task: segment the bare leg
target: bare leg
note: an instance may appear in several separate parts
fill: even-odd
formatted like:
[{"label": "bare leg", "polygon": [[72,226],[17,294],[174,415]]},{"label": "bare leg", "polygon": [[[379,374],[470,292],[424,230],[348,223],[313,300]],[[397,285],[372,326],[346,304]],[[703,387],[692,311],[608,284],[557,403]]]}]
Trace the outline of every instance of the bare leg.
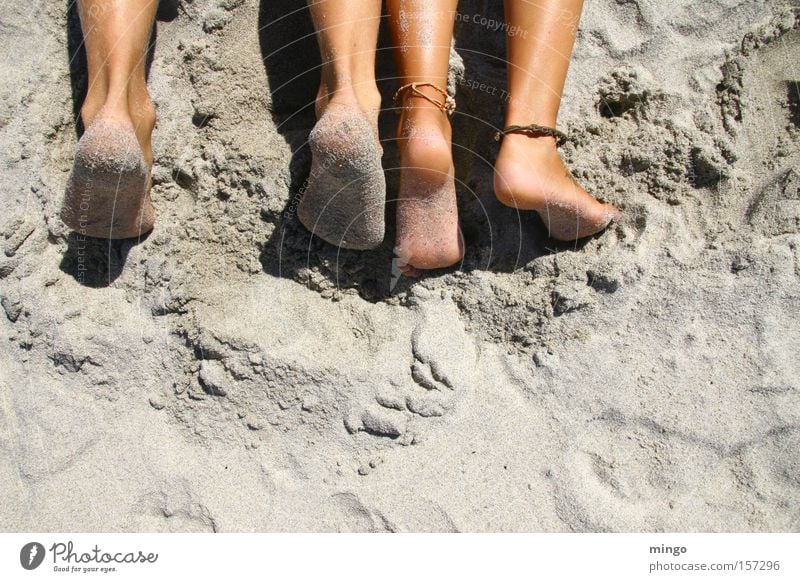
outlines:
[{"label": "bare leg", "polygon": [[334,245],[357,249],[373,248],[381,243],[384,234],[385,184],[381,161],[382,150],[378,140],[377,120],[380,109],[380,98],[375,79],[375,55],[381,12],[381,0],[309,0],[309,6],[316,30],[322,61],[321,83],[316,102],[317,123],[308,138],[313,160],[311,174],[298,210],[299,219],[313,233]]},{"label": "bare leg", "polygon": [[82,234],[106,238],[125,238],[139,236],[153,228],[154,214],[149,195],[149,180],[152,161],[151,136],[155,121],[155,110],[147,92],[145,76],[145,58],[159,0],[79,0],[78,4],[87,55],[89,87],[81,112],[86,130],[79,143],[61,217],[67,225]]},{"label": "bare leg", "polygon": [[[452,265],[463,257],[464,247],[459,226],[451,146],[451,128],[447,114],[433,103],[409,90],[402,93],[402,106],[397,132],[401,163],[400,186],[397,204],[397,232],[395,253],[401,258],[401,269],[408,276],[418,275],[418,269],[433,269]],[[446,90],[454,18],[457,0],[387,0],[399,72],[399,86],[415,83],[430,83]],[[445,97],[433,87],[420,87],[419,91],[436,101],[443,102]]]},{"label": "bare leg", "polygon": [[[517,32],[508,36],[508,57],[509,99],[506,116],[506,126],[536,124],[555,127],[559,107],[583,2],[579,0],[505,0],[505,11],[509,29]],[[611,205],[598,202],[575,182],[561,160],[553,137],[532,137],[522,134],[511,134],[504,137],[495,168],[494,187],[498,199],[506,205],[520,209],[538,211],[554,239],[573,240],[598,233],[619,216],[619,211]]]}]

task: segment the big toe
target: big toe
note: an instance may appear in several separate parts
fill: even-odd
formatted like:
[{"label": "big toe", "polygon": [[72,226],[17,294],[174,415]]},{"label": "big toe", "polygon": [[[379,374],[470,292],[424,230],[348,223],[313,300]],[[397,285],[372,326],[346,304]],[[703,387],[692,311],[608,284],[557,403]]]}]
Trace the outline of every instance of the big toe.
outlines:
[{"label": "big toe", "polygon": [[578,208],[551,206],[538,211],[548,230],[551,237],[557,240],[568,242],[594,235],[604,230],[613,222],[619,219],[620,211],[612,205],[598,202],[590,208]]},{"label": "big toe", "polygon": [[613,222],[617,222],[621,217],[621,211],[617,208],[611,204],[606,203],[603,205],[604,207],[605,214],[608,218],[608,224]]}]

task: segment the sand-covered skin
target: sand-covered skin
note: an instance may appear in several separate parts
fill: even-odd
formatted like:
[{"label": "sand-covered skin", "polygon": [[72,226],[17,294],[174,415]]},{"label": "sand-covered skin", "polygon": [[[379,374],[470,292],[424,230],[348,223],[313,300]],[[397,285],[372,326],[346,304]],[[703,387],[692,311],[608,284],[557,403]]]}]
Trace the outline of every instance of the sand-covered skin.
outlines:
[{"label": "sand-covered skin", "polygon": [[[396,215],[397,227],[401,232],[396,241],[395,254],[408,264],[420,269],[429,269],[449,266],[460,259],[461,253],[460,249],[455,187],[451,179],[438,183],[425,180],[407,178],[399,196]],[[440,228],[443,224],[448,228]]]},{"label": "sand-covered skin", "polygon": [[[3,0],[0,17],[11,61],[0,64],[0,155],[4,188],[0,204],[0,485],[0,524],[16,531],[799,531],[800,508],[800,253],[797,64],[800,42],[797,18],[781,1],[587,2],[558,124],[571,138],[560,153],[586,190],[621,208],[624,215],[601,235],[577,244],[552,242],[535,212],[515,212],[493,198],[492,169],[503,106],[502,36],[472,21],[473,13],[499,19],[500,2],[461,1],[452,87],[460,104],[453,120],[455,169],[466,256],[454,272],[398,281],[392,292],[393,220],[381,247],[369,252],[342,251],[311,236],[296,218],[296,201],[311,166],[306,140],[314,124],[315,82],[288,85],[264,68],[255,25],[262,26],[264,47],[304,39],[274,57],[293,79],[304,58],[318,50],[308,22],[289,0],[259,3],[204,0],[183,3],[177,19],[160,23],[149,85],[160,116],[154,139],[153,191],[160,217],[144,242],[80,240],[58,218],[76,147],[69,49],[65,3],[36,3],[36,9]],[[389,193],[398,192],[394,115],[382,119]],[[387,50],[377,66],[386,103],[397,85]]]},{"label": "sand-covered skin", "polygon": [[450,152],[450,142],[437,125],[443,113],[437,110],[425,111],[429,125],[411,120],[412,112],[405,110],[399,122],[400,132],[397,143],[402,151],[400,158],[400,180],[396,203],[396,238],[394,252],[397,256],[396,264],[407,276],[420,276],[420,270],[448,267],[460,261],[464,254],[463,239],[459,226],[453,163]]},{"label": "sand-covered skin", "polygon": [[307,185],[298,209],[298,217],[308,230],[334,246],[360,250],[374,249],[383,241],[385,227],[384,220],[386,186],[381,161],[382,152],[373,130],[365,116],[358,108],[329,103],[308,137],[312,163]]},{"label": "sand-covered skin", "polygon": [[150,169],[146,163],[132,126],[107,116],[102,110],[85,131],[76,147],[72,171],[68,180],[61,215],[63,222],[74,231],[82,235],[110,239],[122,239],[141,236],[153,229],[155,215],[150,196]]}]

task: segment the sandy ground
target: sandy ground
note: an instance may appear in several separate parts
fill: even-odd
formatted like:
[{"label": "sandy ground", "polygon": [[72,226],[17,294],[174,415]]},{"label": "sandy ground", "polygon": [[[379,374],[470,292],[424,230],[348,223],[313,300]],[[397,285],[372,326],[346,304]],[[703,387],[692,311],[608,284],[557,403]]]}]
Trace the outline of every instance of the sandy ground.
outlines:
[{"label": "sandy ground", "polygon": [[[77,21],[65,2],[2,2],[0,28],[5,48],[0,71],[0,149],[3,161],[0,212],[0,389],[0,522],[3,530],[90,531],[800,531],[800,104],[800,23],[795,2],[748,0],[592,0],[585,10],[559,123],[571,136],[563,155],[589,190],[624,209],[624,219],[603,235],[576,246],[549,242],[538,219],[499,206],[492,198],[490,165],[497,151],[491,136],[501,119],[504,83],[503,34],[480,20],[500,18],[499,2],[461,2],[452,80],[459,106],[454,122],[461,213],[469,252],[460,268],[412,282],[392,278],[392,226],[381,249],[371,252],[338,251],[307,234],[295,218],[296,198],[309,170],[306,138],[313,122],[316,46],[300,0],[198,0],[163,6],[149,76],[159,118],[155,134],[157,229],[142,243],[79,241],[57,219],[77,137],[75,113],[86,80]],[[382,118],[389,199],[398,186],[391,110]],[[388,51],[382,51],[379,69],[384,95],[396,89]]]}]

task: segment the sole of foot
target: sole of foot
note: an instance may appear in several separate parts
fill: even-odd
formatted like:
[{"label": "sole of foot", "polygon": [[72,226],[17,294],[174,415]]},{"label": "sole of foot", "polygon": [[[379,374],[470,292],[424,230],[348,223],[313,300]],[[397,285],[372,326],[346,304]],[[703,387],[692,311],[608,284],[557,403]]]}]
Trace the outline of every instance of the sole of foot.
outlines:
[{"label": "sole of foot", "polygon": [[306,188],[298,208],[298,218],[309,231],[332,245],[348,249],[363,250],[372,249],[380,245],[384,238],[386,189],[385,179],[381,162],[382,150],[378,142],[372,125],[358,106],[330,101],[309,136],[309,145],[312,156],[312,165]]},{"label": "sole of foot", "polygon": [[414,277],[421,275],[422,271],[449,267],[461,261],[464,255],[464,241],[459,225],[457,202],[448,123],[439,109],[430,109],[423,105],[423,108],[404,112],[399,125],[398,137],[401,156],[400,185],[397,202],[396,265],[405,276]]},{"label": "sole of foot", "polygon": [[533,138],[523,135],[506,135],[495,166],[494,181],[494,190],[499,201],[508,206],[521,210],[535,210],[544,222],[551,237],[561,241],[573,241],[599,233],[620,218],[620,211],[612,205],[598,201],[584,190],[572,177],[560,158],[553,138]]},{"label": "sole of foot", "polygon": [[72,171],[68,180],[61,218],[68,227],[79,234],[98,238],[115,239],[139,237],[152,230],[156,218],[150,195],[150,182],[151,168],[145,161],[133,127],[129,122],[107,116],[100,112],[86,130],[77,145]]}]

